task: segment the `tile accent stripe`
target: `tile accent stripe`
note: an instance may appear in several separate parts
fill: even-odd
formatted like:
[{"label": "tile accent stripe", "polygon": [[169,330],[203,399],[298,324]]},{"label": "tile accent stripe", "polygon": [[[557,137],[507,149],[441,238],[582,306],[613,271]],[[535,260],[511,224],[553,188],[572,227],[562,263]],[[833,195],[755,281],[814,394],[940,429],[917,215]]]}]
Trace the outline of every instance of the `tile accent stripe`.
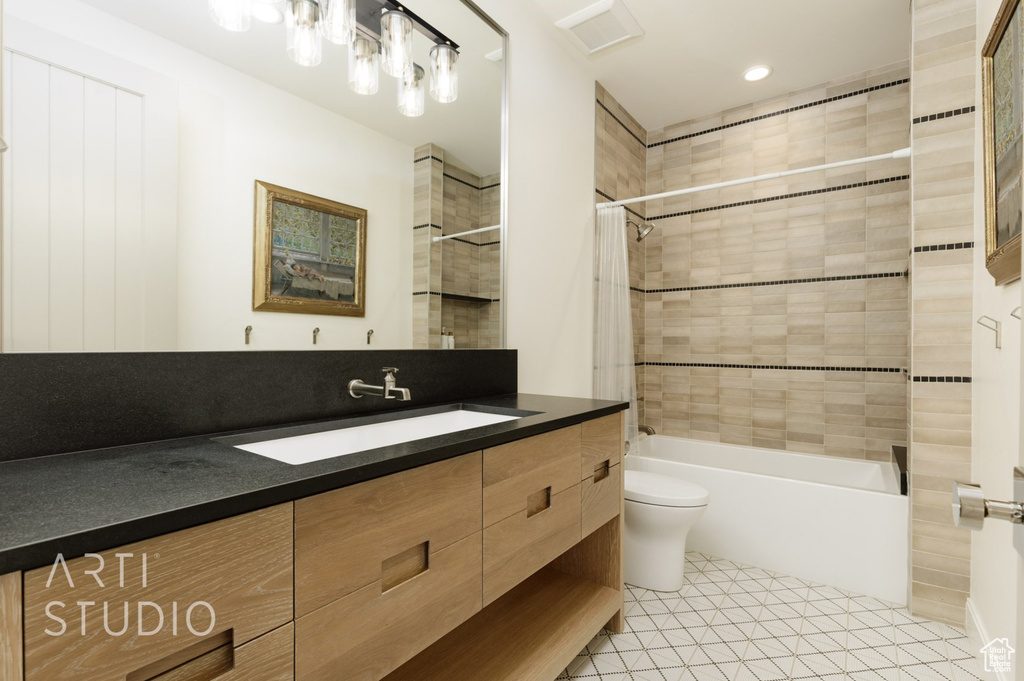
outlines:
[{"label": "tile accent stripe", "polygon": [[646,294],[696,291],[769,286],[837,281],[844,281],[906,277],[908,272],[889,272],[885,273],[877,273],[796,279],[738,283],[669,288],[645,290],[630,286],[630,290]]},{"label": "tile accent stripe", "polygon": [[932,383],[936,382],[941,383],[972,383],[972,377],[966,376],[913,376],[911,381],[924,383],[925,382]]},{"label": "tile accent stripe", "polygon": [[496,302],[500,302],[500,299],[481,298],[441,292],[431,291],[417,291],[412,293],[413,296],[438,296],[446,300],[453,300],[457,301],[479,303]]},{"label": "tile accent stripe", "polygon": [[913,119],[913,124],[918,124],[967,114],[975,112],[976,108],[974,105],[968,107],[956,109],[944,112],[918,117]]},{"label": "tile accent stripe", "polygon": [[596,100],[598,105],[606,112],[629,134],[638,142],[646,148],[649,148],[646,142],[637,135],[618,117],[605,105],[600,100]]},{"label": "tile accent stripe", "polygon": [[443,163],[442,159],[428,155],[429,156],[422,157],[418,159],[414,160],[414,164],[419,163],[425,160],[431,159],[435,161]]},{"label": "tile accent stripe", "polygon": [[923,246],[918,246],[914,247],[913,252],[917,253],[949,250],[970,249],[974,249],[974,241],[970,242],[965,242],[942,244]]},{"label": "tile accent stripe", "polygon": [[649,149],[734,127],[785,114],[853,97],[875,91],[909,83],[909,78],[904,78],[887,83],[831,97],[801,105],[784,109],[731,123],[684,135],[648,145]]},{"label": "tile accent stripe", "polygon": [[[595,188],[595,192],[603,198],[611,202],[615,202],[617,199],[606,193],[600,190]],[[624,206],[625,210],[629,213],[642,220],[646,221],[646,219],[643,215],[627,206]]]},{"label": "tile accent stripe", "polygon": [[910,180],[910,175],[901,175],[881,179],[800,192],[720,205],[649,217],[649,220],[654,221],[686,216],[737,207],[791,199],[799,197],[829,193],[869,186]]},{"label": "tile accent stripe", "polygon": [[500,183],[497,183],[485,186],[477,186],[459,178],[447,173],[442,173],[445,178],[453,180],[471,188],[480,191],[493,188],[501,186]]},{"label": "tile accent stripe", "polygon": [[[682,362],[678,363],[670,362],[637,362],[635,366],[677,367],[704,368],[748,369],[767,370],[818,371],[843,372],[888,373],[901,373],[905,369],[897,367],[849,367],[827,366],[795,365],[772,365],[712,363]],[[969,382],[969,378],[964,382]]]},{"label": "tile accent stripe", "polygon": [[455,241],[469,245],[479,247],[492,245],[496,245],[502,243],[499,241],[495,241],[483,243],[478,243],[456,237],[454,237],[450,240]]}]

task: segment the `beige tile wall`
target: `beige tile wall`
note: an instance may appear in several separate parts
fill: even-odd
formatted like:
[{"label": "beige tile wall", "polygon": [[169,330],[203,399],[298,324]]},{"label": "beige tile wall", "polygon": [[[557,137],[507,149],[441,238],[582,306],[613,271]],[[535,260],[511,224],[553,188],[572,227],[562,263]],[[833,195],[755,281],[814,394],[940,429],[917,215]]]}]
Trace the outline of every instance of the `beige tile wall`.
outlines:
[{"label": "beige tile wall", "polygon": [[[622,199],[646,195],[647,131],[598,83],[596,89],[595,198],[597,202]],[[632,321],[637,378],[638,404],[640,424],[646,423],[646,371],[642,364],[645,353],[645,297],[642,292],[645,288],[645,264],[646,242],[635,242],[635,227],[629,225],[627,233],[634,236],[628,238],[630,286],[634,289],[631,293]],[[628,206],[628,218],[642,223],[646,214],[646,205],[641,203]]]},{"label": "beige tile wall", "polygon": [[[458,348],[497,348],[501,344],[500,313],[500,245],[498,232],[468,235],[438,243],[432,241],[433,236],[457,234],[500,223],[500,177],[496,175],[479,177],[446,160],[444,150],[436,145],[424,145],[415,150],[414,199],[414,343],[416,348],[439,348],[442,330],[453,331]],[[441,293],[497,300],[490,303],[463,301],[440,297]]]},{"label": "beige tile wall", "polygon": [[[911,609],[917,615],[963,625],[970,586],[970,534],[951,525],[951,480],[971,478],[971,385],[972,355],[971,350],[973,275],[971,247],[948,250],[923,250],[932,245],[969,244],[973,238],[975,182],[975,126],[981,123],[974,112],[913,124],[913,183],[912,332],[911,337],[912,375],[910,407],[911,443]],[[912,116],[916,119],[973,106],[977,87],[976,0],[917,0],[913,1]],[[931,377],[947,379],[942,382],[924,381]]]},{"label": "beige tile wall", "polygon": [[[906,444],[906,376],[909,323],[907,279],[909,243],[910,182],[908,161],[891,161],[647,202],[647,214],[659,227],[646,241],[644,283],[646,289],[644,351],[648,423],[665,434],[818,454],[888,460],[891,444]],[[906,146],[909,140],[909,84],[889,85],[909,77],[904,63],[647,133],[647,193],[652,193],[886,152]],[[877,278],[764,285],[767,281],[892,274]],[[826,367],[877,371],[782,370],[775,366]],[[740,367],[661,366],[657,363],[735,365]],[[879,183],[821,193],[822,189],[875,181]]]}]

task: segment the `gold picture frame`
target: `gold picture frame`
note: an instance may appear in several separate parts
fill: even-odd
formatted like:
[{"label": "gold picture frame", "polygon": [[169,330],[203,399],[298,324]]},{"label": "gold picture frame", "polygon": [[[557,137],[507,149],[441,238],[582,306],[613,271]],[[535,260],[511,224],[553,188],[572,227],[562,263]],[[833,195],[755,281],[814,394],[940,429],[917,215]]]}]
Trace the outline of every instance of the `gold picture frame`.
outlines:
[{"label": "gold picture frame", "polygon": [[254,247],[253,310],[364,317],[365,313],[365,263],[367,210],[256,180]]},{"label": "gold picture frame", "polygon": [[1022,101],[1024,74],[1021,68],[1021,60],[1024,53],[1024,36],[1020,0],[1004,0],[982,50],[985,198],[985,241],[986,267],[999,286],[1021,279],[1021,248],[1022,168],[1024,164],[1024,107]]}]

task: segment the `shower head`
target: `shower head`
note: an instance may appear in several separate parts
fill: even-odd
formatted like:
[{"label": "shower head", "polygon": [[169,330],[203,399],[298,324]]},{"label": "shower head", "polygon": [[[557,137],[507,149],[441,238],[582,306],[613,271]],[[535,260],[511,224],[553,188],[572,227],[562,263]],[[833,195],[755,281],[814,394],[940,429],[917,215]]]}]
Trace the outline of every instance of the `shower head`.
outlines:
[{"label": "shower head", "polygon": [[655,225],[653,223],[645,222],[641,224],[629,219],[626,224],[631,224],[635,226],[637,230],[637,235],[636,239],[638,243],[641,241],[655,229]]}]

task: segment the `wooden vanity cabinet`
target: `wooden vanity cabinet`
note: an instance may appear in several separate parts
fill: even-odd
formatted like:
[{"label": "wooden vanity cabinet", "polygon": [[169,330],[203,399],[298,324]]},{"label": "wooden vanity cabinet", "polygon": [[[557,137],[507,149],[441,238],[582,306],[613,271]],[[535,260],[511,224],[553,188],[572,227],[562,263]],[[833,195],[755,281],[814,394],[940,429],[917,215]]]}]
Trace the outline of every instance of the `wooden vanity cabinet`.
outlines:
[{"label": "wooden vanity cabinet", "polygon": [[622,513],[624,493],[623,487],[624,481],[621,463],[623,444],[625,440],[624,419],[620,413],[583,423],[581,427],[582,445],[582,536],[586,537],[609,521]]},{"label": "wooden vanity cabinet", "polygon": [[66,574],[58,563],[24,573],[24,681],[153,681],[203,681],[214,678],[276,681],[291,678],[292,650],[280,643],[289,637],[293,617],[292,504],[288,503],[68,561]]},{"label": "wooden vanity cabinet", "polygon": [[23,634],[22,577],[21,572],[0,575],[0,681],[23,681],[23,647],[22,638]]},{"label": "wooden vanity cabinet", "polygon": [[[553,679],[602,626],[621,632],[623,624],[622,542],[623,414],[617,414],[303,499],[68,561],[71,584],[60,565],[0,576],[0,681],[381,681]],[[61,625],[55,613],[67,624],[64,635],[49,635]],[[83,622],[79,602],[89,602]],[[156,607],[166,615],[158,627]]]},{"label": "wooden vanity cabinet", "polygon": [[581,493],[578,475],[581,452],[581,429],[578,425],[484,450],[483,456],[484,534],[483,603],[488,605],[579,541],[581,537]]},{"label": "wooden vanity cabinet", "polygon": [[481,609],[481,452],[477,452],[297,501],[296,512],[296,677],[299,681],[381,679]]}]

